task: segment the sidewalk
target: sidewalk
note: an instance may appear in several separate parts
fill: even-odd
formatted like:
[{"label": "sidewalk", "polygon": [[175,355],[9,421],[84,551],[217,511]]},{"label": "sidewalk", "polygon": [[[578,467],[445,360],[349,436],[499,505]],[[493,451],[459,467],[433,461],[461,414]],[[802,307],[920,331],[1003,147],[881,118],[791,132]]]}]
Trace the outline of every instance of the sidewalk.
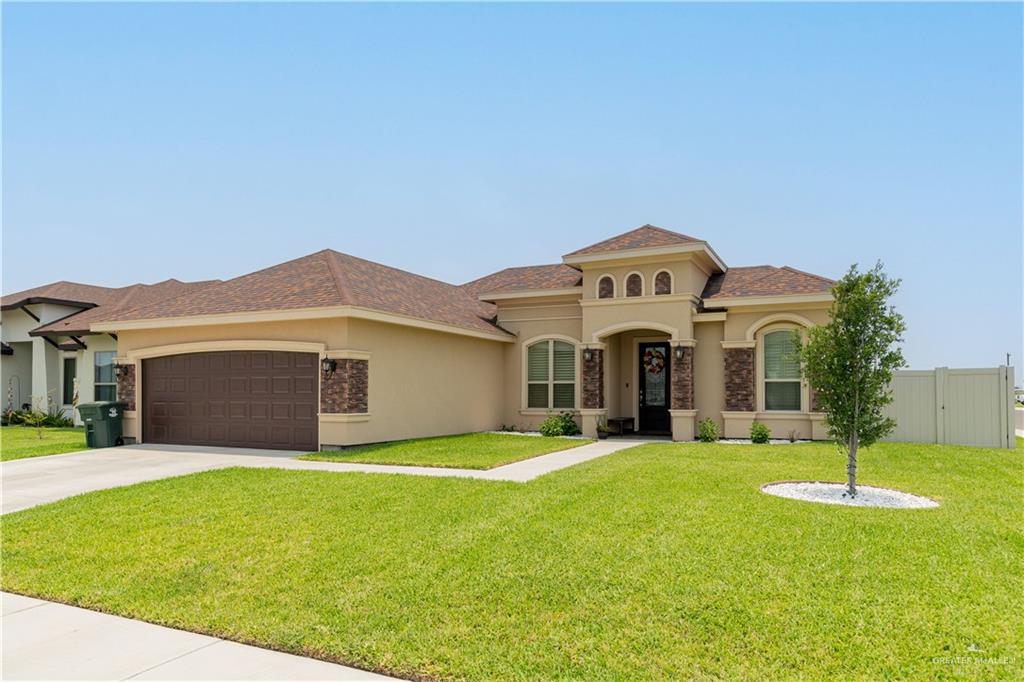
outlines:
[{"label": "sidewalk", "polygon": [[268,650],[83,609],[1,592],[2,606],[2,679],[7,680],[66,680],[70,679],[125,680],[391,680],[397,679],[322,661]]}]

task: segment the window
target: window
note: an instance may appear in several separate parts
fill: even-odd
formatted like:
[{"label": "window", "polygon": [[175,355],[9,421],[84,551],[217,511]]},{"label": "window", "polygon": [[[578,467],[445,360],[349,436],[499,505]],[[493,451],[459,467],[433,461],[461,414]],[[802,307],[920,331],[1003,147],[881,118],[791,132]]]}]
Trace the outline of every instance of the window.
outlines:
[{"label": "window", "polygon": [[97,401],[111,401],[116,400],[116,381],[114,371],[114,360],[116,353],[113,351],[99,351],[95,353],[95,367],[94,384],[95,390],[94,399]]},{"label": "window", "polygon": [[600,278],[598,285],[598,298],[604,299],[614,297],[615,288],[614,279],[607,275]]},{"label": "window", "polygon": [[672,277],[669,271],[661,270],[663,271],[658,272],[654,281],[655,295],[666,295],[672,293]]},{"label": "window", "polygon": [[70,405],[74,403],[75,395],[75,385],[77,362],[75,358],[71,357],[64,357],[63,362],[62,404],[66,405]]},{"label": "window", "polygon": [[575,394],[576,350],[573,344],[555,340],[544,340],[529,346],[527,350],[527,408],[538,408],[575,409]]},{"label": "window", "polygon": [[635,297],[643,295],[643,281],[641,276],[637,273],[633,273],[628,276],[626,280],[626,297]]},{"label": "window", "polygon": [[799,360],[796,351],[796,343],[791,330],[781,330],[765,334],[763,338],[764,366],[764,394],[765,410],[774,411],[799,411],[801,407],[801,376]]}]

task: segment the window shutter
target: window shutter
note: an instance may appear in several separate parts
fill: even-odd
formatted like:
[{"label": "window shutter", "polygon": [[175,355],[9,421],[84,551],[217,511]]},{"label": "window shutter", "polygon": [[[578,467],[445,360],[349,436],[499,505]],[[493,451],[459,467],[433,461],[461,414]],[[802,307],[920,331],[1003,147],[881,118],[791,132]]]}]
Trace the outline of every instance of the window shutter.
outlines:
[{"label": "window shutter", "polygon": [[575,349],[573,345],[559,341],[554,341],[554,381],[575,381]]},{"label": "window shutter", "polygon": [[528,348],[528,381],[549,381],[549,342],[544,341],[533,345]]},{"label": "window shutter", "polygon": [[795,345],[791,332],[787,330],[774,332],[765,335],[764,339],[765,379],[800,379],[800,367]]}]

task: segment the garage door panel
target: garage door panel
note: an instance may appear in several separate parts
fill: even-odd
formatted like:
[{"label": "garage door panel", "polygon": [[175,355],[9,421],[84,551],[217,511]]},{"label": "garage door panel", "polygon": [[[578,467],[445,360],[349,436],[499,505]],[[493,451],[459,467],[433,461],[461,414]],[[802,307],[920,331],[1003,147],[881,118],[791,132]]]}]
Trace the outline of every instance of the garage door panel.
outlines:
[{"label": "garage door panel", "polygon": [[154,442],[311,450],[316,448],[317,430],[319,361],[317,354],[262,351],[232,351],[171,356],[143,360],[143,441]]}]

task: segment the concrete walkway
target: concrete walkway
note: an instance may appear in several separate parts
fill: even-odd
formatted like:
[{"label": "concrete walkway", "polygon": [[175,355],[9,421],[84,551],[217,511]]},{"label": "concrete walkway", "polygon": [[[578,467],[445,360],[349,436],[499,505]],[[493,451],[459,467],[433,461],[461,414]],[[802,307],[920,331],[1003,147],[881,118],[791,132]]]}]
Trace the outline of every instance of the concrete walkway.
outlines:
[{"label": "concrete walkway", "polygon": [[2,679],[7,680],[321,680],[390,680],[397,679],[322,661],[263,649],[120,617],[7,593],[0,593],[2,605]]},{"label": "concrete walkway", "polygon": [[2,514],[92,491],[227,467],[247,467],[452,477],[521,482],[640,444],[642,440],[614,440],[601,441],[516,462],[488,470],[303,461],[294,459],[298,452],[162,445],[135,445],[16,460],[0,464],[3,497]]}]

